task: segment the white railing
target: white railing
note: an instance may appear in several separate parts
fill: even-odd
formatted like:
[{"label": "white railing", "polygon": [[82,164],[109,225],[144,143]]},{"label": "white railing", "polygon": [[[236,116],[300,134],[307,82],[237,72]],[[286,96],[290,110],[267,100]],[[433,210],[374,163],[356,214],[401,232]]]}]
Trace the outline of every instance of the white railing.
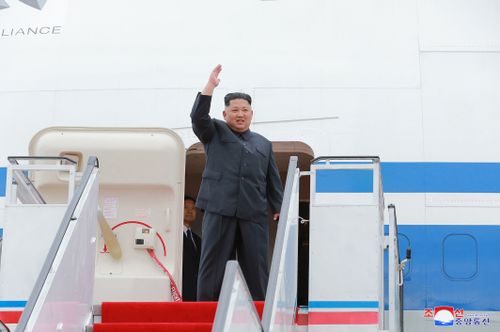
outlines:
[{"label": "white railing", "polygon": [[298,243],[298,227],[299,217],[298,213],[299,201],[299,181],[300,173],[297,167],[297,157],[292,156],[290,159],[287,176],[284,197],[280,214],[280,218],[273,255],[270,276],[266,296],[262,321],[263,331],[293,331],[295,323],[296,304],[297,298],[297,271]]},{"label": "white railing", "polygon": [[213,327],[212,331],[221,332],[228,332],[232,331],[237,332],[259,332],[263,330],[253,301],[241,270],[237,261],[228,261],[225,272],[222,286]]},{"label": "white railing", "polygon": [[[76,172],[76,162],[66,157],[32,156],[13,156],[8,158],[10,165],[8,169],[6,190],[8,198],[8,202],[12,205],[20,203],[25,204],[46,204],[46,202],[28,177],[24,172],[43,171],[61,172],[68,173],[68,197],[67,201],[69,204],[74,192]],[[29,162],[29,164],[19,164],[19,161]],[[49,163],[54,161],[59,163],[53,163]]]},{"label": "white railing", "polygon": [[93,292],[96,244],[97,207],[98,201],[97,161],[95,157],[90,157],[87,167],[82,177],[81,184],[77,191],[71,200],[45,262],[15,331],[19,332],[30,331],[42,332],[49,331],[82,331],[85,325],[91,323],[92,313],[92,296]]}]

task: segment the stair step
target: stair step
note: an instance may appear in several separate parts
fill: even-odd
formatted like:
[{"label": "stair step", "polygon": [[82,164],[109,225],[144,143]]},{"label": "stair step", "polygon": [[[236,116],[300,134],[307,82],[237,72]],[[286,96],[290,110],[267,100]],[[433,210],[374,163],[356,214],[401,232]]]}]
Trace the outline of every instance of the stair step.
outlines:
[{"label": "stair step", "polygon": [[[208,323],[212,324],[214,320],[218,302],[103,302],[101,308],[101,320],[103,324],[108,323]],[[259,300],[255,305],[259,316],[262,317],[264,302]]]},{"label": "stair step", "polygon": [[202,322],[213,323],[217,306],[217,302],[104,302],[101,307],[102,321],[104,323],[139,322]]},{"label": "stair step", "polygon": [[201,332],[211,332],[213,323],[102,323],[100,324],[94,324],[93,329],[94,332],[194,332],[192,331]]}]

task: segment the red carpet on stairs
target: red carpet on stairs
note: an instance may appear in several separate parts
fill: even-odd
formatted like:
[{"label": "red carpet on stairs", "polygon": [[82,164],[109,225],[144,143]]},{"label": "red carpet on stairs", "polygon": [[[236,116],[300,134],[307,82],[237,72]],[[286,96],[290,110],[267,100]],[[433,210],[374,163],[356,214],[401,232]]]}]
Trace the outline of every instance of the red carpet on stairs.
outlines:
[{"label": "red carpet on stairs", "polygon": [[[101,305],[102,323],[94,324],[94,332],[127,332],[131,331],[146,332],[158,332],[171,331],[169,332],[211,331],[217,307],[217,302],[106,302]],[[255,302],[256,308],[260,317],[262,317],[264,302]]]},{"label": "red carpet on stairs", "polygon": [[101,332],[169,332],[195,332],[193,331],[201,332],[211,332],[213,323],[111,323],[107,324],[94,324],[94,331]]}]

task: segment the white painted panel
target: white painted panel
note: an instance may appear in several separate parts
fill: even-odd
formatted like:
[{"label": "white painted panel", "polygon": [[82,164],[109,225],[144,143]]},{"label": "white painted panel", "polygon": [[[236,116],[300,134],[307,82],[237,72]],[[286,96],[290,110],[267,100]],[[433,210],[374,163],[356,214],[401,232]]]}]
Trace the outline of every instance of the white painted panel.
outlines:
[{"label": "white painted panel", "polygon": [[489,208],[500,208],[500,194],[492,193],[426,193],[426,207],[460,207]]},{"label": "white painted panel", "polygon": [[426,224],[431,225],[496,225],[500,224],[500,194],[482,193],[425,193],[425,213]]},{"label": "white painted panel", "polygon": [[[413,161],[422,159],[423,145],[420,91],[416,89],[321,89],[255,89],[255,124],[253,128],[272,140],[302,140],[312,147],[316,155],[380,155],[382,160],[401,161]],[[306,121],[260,124],[267,121],[304,120]]]},{"label": "white painted panel", "polygon": [[[59,68],[64,42],[64,29],[68,15],[68,7],[71,0],[64,0],[48,1],[42,10],[35,9],[17,0],[8,0],[10,8],[0,10],[0,61],[2,65],[0,85],[0,90],[4,91],[21,90],[46,90],[54,87],[59,82],[58,73],[64,68]],[[36,30],[36,34],[29,31],[29,28]]]},{"label": "white painted panel", "polygon": [[0,300],[27,300],[37,279],[61,222],[67,205],[19,205],[13,206],[9,205],[2,209],[5,214],[3,227],[2,256],[0,279]]},{"label": "white painted panel", "polygon": [[299,78],[300,86],[305,86],[300,80],[309,73],[320,86],[377,87],[415,87],[419,84],[418,71],[418,57],[416,53],[418,46],[416,26],[416,16],[414,11],[415,1],[366,1],[362,0],[352,1],[333,1],[325,0],[319,4],[312,1],[307,1],[310,7],[316,9],[315,13],[303,12],[305,20],[315,17],[306,27],[315,27],[306,34],[303,41],[309,47],[303,57],[306,63],[305,72],[292,72],[294,76]]},{"label": "white painted panel", "polygon": [[[309,281],[309,301],[380,301],[379,297],[380,251],[380,239],[378,235],[379,230],[378,219],[378,207],[366,206],[337,206],[333,207],[311,207],[310,242],[309,262],[310,266]],[[327,260],[328,264],[325,264],[325,253],[327,253]],[[365,244],[363,246],[357,245],[361,242]]]},{"label": "white painted panel", "polygon": [[421,50],[426,51],[441,50],[464,51],[500,51],[500,4],[498,0],[418,0],[419,8],[420,42]]},{"label": "white painted panel", "polygon": [[53,118],[52,110],[54,103],[54,94],[51,92],[30,92],[29,97],[22,93],[10,92],[12,93],[0,93],[0,110],[2,119],[0,122],[0,165],[6,166],[7,162],[7,156],[20,155],[27,155],[27,149],[31,137],[38,131],[52,124]]},{"label": "white painted panel", "polygon": [[387,206],[393,203],[396,207],[397,221],[399,225],[420,225],[425,224],[426,219],[425,214],[425,193],[384,193],[384,199]]},{"label": "white painted panel", "polygon": [[[45,10],[36,12],[40,21],[47,16],[46,24],[62,26],[60,35],[4,37],[0,39],[1,46],[0,63],[10,63],[0,82],[0,89],[27,90],[42,86],[46,89],[78,89],[195,87],[206,80],[206,74],[215,63],[222,63],[225,67],[222,86],[235,90],[257,86],[364,86],[386,87],[418,85],[418,45],[416,24],[415,1],[380,0],[376,2],[369,0],[343,1],[339,0],[241,1],[183,1],[148,0],[138,3],[132,0],[86,1],[67,1],[54,18],[51,12],[57,1],[49,1]],[[36,25],[36,21],[24,20],[20,23],[10,18],[8,27]],[[11,8],[2,12],[0,19],[20,15],[19,9]],[[233,15],[226,14],[229,7]]]},{"label": "white painted panel", "polygon": [[251,129],[263,135],[272,141],[300,141],[305,143],[312,148],[316,156],[321,155],[331,155],[327,151],[331,151],[332,147],[336,146],[337,141],[334,136],[336,126],[333,120],[319,121],[313,120],[309,121],[305,121],[297,122],[292,124],[287,122],[281,123],[255,124],[251,128]]},{"label": "white painted panel", "polygon": [[500,53],[427,53],[422,55],[422,99],[424,113],[425,161],[500,161],[500,151],[497,146],[500,141],[500,132],[497,127],[500,122]]},{"label": "white painted panel", "polygon": [[496,207],[497,208],[471,207],[428,207],[426,210],[426,214],[427,224],[434,225],[500,225],[500,208]]},{"label": "white painted panel", "polygon": [[197,91],[196,89],[112,89],[110,90],[93,90],[59,91],[55,94],[56,104],[54,115],[54,125],[69,126],[116,126],[139,127],[186,127],[192,124],[189,116]]},{"label": "white painted panel", "polygon": [[466,225],[470,224],[479,225],[498,225],[500,222],[500,194],[469,193],[465,194],[459,193],[384,193],[386,205],[395,204],[397,211],[397,220],[399,225]]}]

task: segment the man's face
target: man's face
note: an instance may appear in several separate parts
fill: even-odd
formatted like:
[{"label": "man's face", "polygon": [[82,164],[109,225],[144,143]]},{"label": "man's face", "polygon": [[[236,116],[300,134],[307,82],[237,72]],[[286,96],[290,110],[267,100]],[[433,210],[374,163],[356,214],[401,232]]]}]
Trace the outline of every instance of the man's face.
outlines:
[{"label": "man's face", "polygon": [[190,199],[184,201],[184,224],[191,226],[191,224],[195,221],[196,217],[196,210],[195,203],[191,200]]},{"label": "man's face", "polygon": [[229,102],[229,104],[223,112],[224,119],[230,128],[234,131],[241,133],[247,131],[250,125],[253,115],[253,111],[250,104],[246,100],[242,99],[234,99]]}]

